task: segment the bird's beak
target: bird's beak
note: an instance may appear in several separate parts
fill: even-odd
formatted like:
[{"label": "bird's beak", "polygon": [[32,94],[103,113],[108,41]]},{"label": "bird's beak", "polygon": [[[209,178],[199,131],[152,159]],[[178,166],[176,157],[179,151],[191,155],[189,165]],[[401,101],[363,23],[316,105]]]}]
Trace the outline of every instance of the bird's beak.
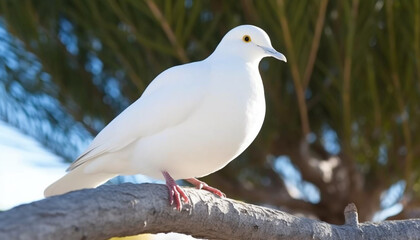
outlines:
[{"label": "bird's beak", "polygon": [[258,45],[260,47],[264,50],[267,55],[268,53],[268,56],[271,56],[277,59],[282,61],[287,62],[287,60],[285,56],[281,53],[275,50],[274,48],[270,47],[266,47]]}]

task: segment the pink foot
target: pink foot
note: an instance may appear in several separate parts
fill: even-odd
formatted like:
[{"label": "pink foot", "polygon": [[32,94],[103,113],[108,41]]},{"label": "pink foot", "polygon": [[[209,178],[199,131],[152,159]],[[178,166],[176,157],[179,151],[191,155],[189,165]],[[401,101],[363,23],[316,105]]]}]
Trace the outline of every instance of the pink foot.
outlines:
[{"label": "pink foot", "polygon": [[181,198],[186,203],[190,202],[189,201],[187,196],[183,190],[177,185],[174,179],[170,176],[168,172],[164,171],[162,173],[165,178],[166,182],[166,186],[168,187],[170,203],[170,205],[173,205],[175,202],[176,208],[176,209],[180,211],[182,208]]},{"label": "pink foot", "polygon": [[195,178],[190,178],[188,179],[184,179],[188,182],[194,185],[196,188],[206,190],[218,196],[223,198],[227,196],[222,192],[221,191],[206,184],[206,183]]}]

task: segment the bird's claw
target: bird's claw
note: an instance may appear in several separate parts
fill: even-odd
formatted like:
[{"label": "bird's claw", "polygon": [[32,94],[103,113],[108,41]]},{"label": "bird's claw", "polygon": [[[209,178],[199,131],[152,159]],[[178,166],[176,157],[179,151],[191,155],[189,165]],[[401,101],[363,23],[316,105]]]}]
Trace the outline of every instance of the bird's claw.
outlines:
[{"label": "bird's claw", "polygon": [[163,172],[163,174],[166,180],[166,185],[168,189],[169,195],[169,200],[171,207],[174,203],[175,205],[177,210],[181,211],[182,209],[182,199],[185,203],[189,203],[189,200],[186,194],[182,189],[183,188],[179,187],[169,174],[167,172]]},{"label": "bird's claw", "polygon": [[226,196],[226,195],[218,189],[211,187],[206,184],[201,188],[199,188],[207,191],[208,191],[214,194],[220,196],[218,197],[225,198]]},{"label": "bird's claw", "polygon": [[186,179],[186,181],[190,182],[192,184],[198,189],[200,189],[208,191],[216,195],[217,195],[222,198],[225,198],[226,196],[224,193],[217,189],[212,187],[207,184],[206,183],[194,178]]}]

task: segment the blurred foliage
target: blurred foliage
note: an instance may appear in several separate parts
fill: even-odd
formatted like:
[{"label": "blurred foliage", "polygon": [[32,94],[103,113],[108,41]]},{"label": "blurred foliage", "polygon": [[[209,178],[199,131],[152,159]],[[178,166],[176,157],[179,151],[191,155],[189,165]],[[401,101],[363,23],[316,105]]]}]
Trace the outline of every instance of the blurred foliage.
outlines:
[{"label": "blurred foliage", "polygon": [[[130,0],[114,1],[51,1],[23,1],[1,0],[0,5],[1,24],[8,31],[0,34],[0,92],[0,117],[42,140],[48,146],[68,159],[72,159],[89,138],[138,97],[150,81],[163,70],[175,65],[203,59],[210,54],[227,31],[240,24],[254,24],[267,31],[275,47],[288,57],[287,65],[265,58],[260,66],[266,90],[267,116],[261,133],[253,145],[242,155],[223,170],[206,178],[209,182],[218,185],[229,195],[247,201],[288,207],[288,209],[310,213],[330,222],[341,222],[344,206],[350,201],[366,205],[367,209],[361,219],[370,219],[375,211],[380,209],[380,194],[397,181],[404,180],[407,185],[405,192],[396,197],[394,203],[404,199],[409,202],[417,202],[420,189],[419,173],[420,139],[419,132],[420,112],[420,1],[369,0],[335,1],[272,0],[268,1],[199,1],[195,0],[175,1]],[[303,180],[313,183],[319,191],[321,202],[313,203],[283,197],[288,194],[274,156],[287,155],[301,173]],[[332,171],[332,177],[328,181],[328,169]]]}]

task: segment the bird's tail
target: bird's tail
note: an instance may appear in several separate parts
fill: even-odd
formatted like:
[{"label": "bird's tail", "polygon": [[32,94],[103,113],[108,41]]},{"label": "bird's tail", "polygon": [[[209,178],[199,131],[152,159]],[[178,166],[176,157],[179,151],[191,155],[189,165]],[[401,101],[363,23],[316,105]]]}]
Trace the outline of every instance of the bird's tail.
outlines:
[{"label": "bird's tail", "polygon": [[46,188],[44,192],[44,196],[46,197],[63,194],[72,191],[87,188],[93,188],[98,186],[104,183],[110,179],[118,175],[115,174],[105,173],[85,173],[84,168],[86,167],[82,165],[74,169],[69,172],[64,176]]}]

